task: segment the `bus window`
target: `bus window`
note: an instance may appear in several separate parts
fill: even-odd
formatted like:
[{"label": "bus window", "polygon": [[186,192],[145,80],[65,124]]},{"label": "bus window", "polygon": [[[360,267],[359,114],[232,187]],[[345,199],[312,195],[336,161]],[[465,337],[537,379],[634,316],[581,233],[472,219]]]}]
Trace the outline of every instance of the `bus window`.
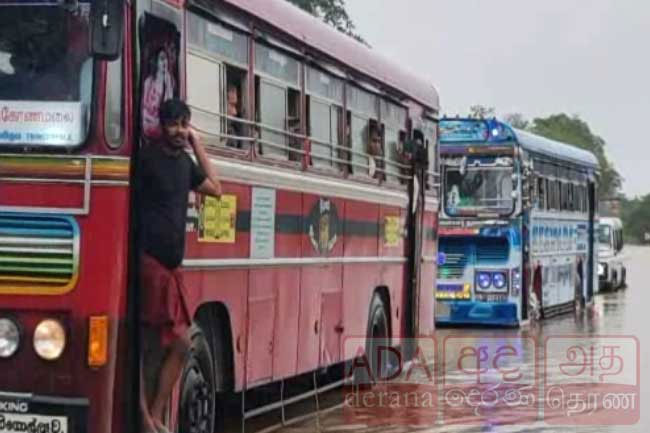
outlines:
[{"label": "bus window", "polygon": [[307,104],[308,114],[307,118],[308,126],[308,133],[311,144],[311,164],[316,167],[333,168],[333,158],[342,157],[336,148],[340,143],[341,132],[339,129],[341,122],[343,99],[343,81],[331,75],[312,67],[306,67],[306,76]]},{"label": "bus window", "polygon": [[[357,174],[374,176],[377,171],[377,163],[378,159],[384,157],[381,155],[375,155],[371,159],[369,154],[372,134],[376,135],[380,134],[378,122],[378,100],[376,96],[366,91],[353,86],[348,86],[347,103],[352,112],[351,117],[350,133],[352,138],[351,143],[352,156],[351,157],[352,173]],[[373,152],[379,153],[379,147],[375,144],[373,148]]]},{"label": "bus window", "polygon": [[225,142],[226,146],[239,149],[248,148],[250,142],[248,138],[249,137],[248,128],[246,122],[246,117],[247,75],[245,71],[229,65],[225,65],[226,77],[225,110]]},{"label": "bus window", "polygon": [[258,92],[256,92],[258,102],[260,135],[259,139],[260,143],[259,150],[260,155],[273,158],[287,159],[288,157],[286,137],[284,132],[287,121],[287,89],[271,82],[262,79],[258,81]]},{"label": "bus window", "polygon": [[538,189],[538,197],[537,208],[541,210],[547,210],[547,198],[546,179],[540,177],[537,179]]},{"label": "bus window", "polygon": [[296,149],[299,151],[293,151],[289,153],[289,159],[293,161],[298,161],[302,160],[303,139],[301,137],[301,131],[302,125],[301,121],[302,117],[301,112],[302,105],[301,100],[301,92],[295,89],[289,88],[288,91],[287,121],[286,130],[288,131],[287,138],[288,145],[292,149]]},{"label": "bus window", "polygon": [[124,102],[122,89],[123,61],[121,56],[120,59],[107,63],[107,85],[105,107],[105,114],[104,125],[107,144],[113,149],[119,148],[122,143],[124,123],[123,108]]},{"label": "bus window", "polygon": [[369,139],[369,119],[353,114],[351,115],[350,130],[351,139],[350,144],[352,154],[351,159],[352,166],[351,169],[352,173],[356,174],[367,173],[366,168],[369,164],[366,150]]},{"label": "bus window", "polygon": [[187,82],[188,102],[193,109],[193,123],[204,136],[206,144],[240,149],[248,147],[250,133],[244,121],[246,117],[247,77],[247,70],[249,62],[249,37],[218,23],[209,21],[193,13],[188,13],[188,31]]},{"label": "bus window", "polygon": [[211,59],[188,52],[187,59],[187,101],[192,110],[192,123],[203,136],[207,145],[221,145],[222,85],[221,87],[222,68],[221,64]]},{"label": "bus window", "polygon": [[380,101],[381,117],[383,124],[385,152],[386,157],[385,161],[386,179],[391,182],[398,183],[405,170],[404,169],[409,162],[406,157],[404,137],[405,137],[406,117],[406,109],[383,99]]},{"label": "bus window", "polygon": [[309,135],[311,143],[311,164],[317,167],[332,167],[332,162],[332,113],[330,105],[313,97],[309,97]]},{"label": "bus window", "polygon": [[[302,155],[302,139],[300,135],[301,121],[301,98],[299,86],[300,63],[294,58],[280,51],[258,43],[255,47],[255,65],[257,73],[256,80],[256,104],[259,133],[259,154],[271,158],[289,160],[300,160]],[[289,153],[290,148],[299,150]]]}]

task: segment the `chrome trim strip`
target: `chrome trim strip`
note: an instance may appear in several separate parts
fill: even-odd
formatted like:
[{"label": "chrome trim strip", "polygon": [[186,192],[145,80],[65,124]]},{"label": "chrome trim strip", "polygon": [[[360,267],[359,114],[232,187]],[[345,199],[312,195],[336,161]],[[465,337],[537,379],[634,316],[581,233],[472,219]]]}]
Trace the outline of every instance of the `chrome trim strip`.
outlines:
[{"label": "chrome trim strip", "polygon": [[277,167],[270,167],[248,163],[244,164],[233,160],[217,159],[212,156],[211,160],[218,170],[219,176],[224,180],[244,183],[250,185],[267,187],[325,196],[331,196],[373,203],[385,204],[403,208],[407,206],[409,201],[407,193],[403,191],[389,190],[385,188],[368,186],[355,182],[351,182],[344,179],[335,179],[307,172],[296,172]]},{"label": "chrome trim strip", "polygon": [[321,265],[344,264],[402,264],[407,262],[407,258],[403,257],[318,257],[314,258],[285,258],[263,259],[250,259],[246,258],[234,259],[185,259],[183,262],[183,267],[188,270],[195,270],[215,268],[239,268],[262,267],[293,266],[306,266]]},{"label": "chrome trim strip", "polygon": [[[12,178],[0,177],[0,182],[27,183],[43,183],[47,184],[51,183],[62,184],[85,184],[86,180],[55,178]],[[130,182],[125,180],[92,180],[90,184],[97,186],[126,186],[130,185]]]},{"label": "chrome trim strip", "polygon": [[0,236],[0,244],[21,244],[36,245],[70,245],[74,242],[72,240],[51,238],[37,238],[33,237],[27,238],[14,237],[4,236]]}]

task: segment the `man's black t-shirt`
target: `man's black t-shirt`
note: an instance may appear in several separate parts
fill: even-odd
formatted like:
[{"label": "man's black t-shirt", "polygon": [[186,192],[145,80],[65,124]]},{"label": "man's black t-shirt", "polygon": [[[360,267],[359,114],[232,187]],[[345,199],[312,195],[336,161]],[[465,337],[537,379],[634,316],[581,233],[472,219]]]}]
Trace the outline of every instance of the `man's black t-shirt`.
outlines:
[{"label": "man's black t-shirt", "polygon": [[174,269],[181,264],[184,254],[187,209],[189,191],[195,189],[204,181],[206,177],[202,170],[196,165],[185,151],[181,151],[176,155],[167,154],[160,143],[151,143],[143,149],[140,156],[139,189],[139,198],[141,206],[141,229],[143,250],[169,269]]}]

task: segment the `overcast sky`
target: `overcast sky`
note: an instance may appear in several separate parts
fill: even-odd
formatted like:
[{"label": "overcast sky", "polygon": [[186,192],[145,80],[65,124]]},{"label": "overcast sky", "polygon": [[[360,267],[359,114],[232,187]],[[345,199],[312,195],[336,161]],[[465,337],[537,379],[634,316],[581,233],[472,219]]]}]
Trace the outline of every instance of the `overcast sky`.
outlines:
[{"label": "overcast sky", "polygon": [[500,115],[519,111],[528,119],[560,112],[579,115],[590,124],[592,130],[607,141],[608,155],[624,178],[624,192],[629,195],[650,194],[650,32],[650,0],[346,0],[347,8],[361,35],[376,49],[414,71],[429,77],[441,94],[442,114],[467,114],[469,106],[478,103],[496,108]]}]

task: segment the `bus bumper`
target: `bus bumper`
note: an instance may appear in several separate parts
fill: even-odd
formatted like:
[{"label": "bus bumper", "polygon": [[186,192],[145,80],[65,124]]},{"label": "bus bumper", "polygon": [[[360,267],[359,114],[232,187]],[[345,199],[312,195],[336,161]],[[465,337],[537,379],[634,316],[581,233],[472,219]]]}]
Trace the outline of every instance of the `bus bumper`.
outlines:
[{"label": "bus bumper", "polygon": [[471,301],[436,301],[435,321],[437,325],[452,325],[456,324],[502,326],[518,326],[519,322],[517,312],[517,303],[494,303]]},{"label": "bus bumper", "polygon": [[55,433],[88,433],[88,413],[89,403],[87,399],[79,398],[69,398],[6,392],[0,391],[0,431],[48,432]]}]

